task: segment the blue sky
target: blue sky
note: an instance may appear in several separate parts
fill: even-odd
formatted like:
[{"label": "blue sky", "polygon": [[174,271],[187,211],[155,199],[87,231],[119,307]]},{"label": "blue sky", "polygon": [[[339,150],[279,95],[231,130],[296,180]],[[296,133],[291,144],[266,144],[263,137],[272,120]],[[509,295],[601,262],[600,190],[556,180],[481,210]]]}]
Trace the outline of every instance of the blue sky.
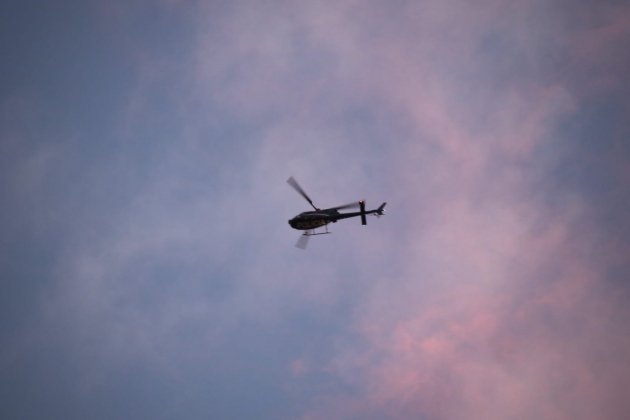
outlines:
[{"label": "blue sky", "polygon": [[[1,13],[0,163],[1,231],[0,275],[0,416],[8,418],[108,418],[464,419],[477,412],[485,418],[618,418],[629,409],[625,391],[630,385],[628,314],[630,104],[628,87],[630,10],[624,2],[486,1],[473,5],[460,1],[233,2],[167,1],[8,2]],[[334,234],[311,239],[307,252],[293,247],[299,234],[286,221],[309,206],[284,181],[294,175],[320,208],[365,198],[370,209],[387,200],[387,217],[369,219],[367,228],[353,219],[330,226]]]}]

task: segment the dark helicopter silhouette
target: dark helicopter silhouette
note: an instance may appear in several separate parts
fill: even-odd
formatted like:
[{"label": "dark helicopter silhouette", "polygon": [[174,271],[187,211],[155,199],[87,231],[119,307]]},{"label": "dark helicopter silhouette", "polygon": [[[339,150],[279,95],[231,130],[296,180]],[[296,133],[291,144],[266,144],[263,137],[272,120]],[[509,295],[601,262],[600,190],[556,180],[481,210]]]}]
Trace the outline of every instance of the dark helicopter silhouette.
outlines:
[{"label": "dark helicopter silhouette", "polygon": [[[385,201],[381,206],[376,209],[366,211],[364,200],[326,209],[320,209],[315,206],[313,202],[293,177],[290,177],[287,181],[295,190],[307,200],[314,210],[301,213],[288,221],[289,224],[292,228],[305,231],[300,237],[296,245],[298,248],[305,249],[310,236],[328,234],[327,226],[330,222],[335,223],[339,220],[360,216],[362,225],[367,225],[366,215],[371,214],[378,216],[384,215]],[[341,213],[338,211],[350,208],[359,208],[358,212]],[[315,233],[315,229],[326,226],[326,232]]]}]

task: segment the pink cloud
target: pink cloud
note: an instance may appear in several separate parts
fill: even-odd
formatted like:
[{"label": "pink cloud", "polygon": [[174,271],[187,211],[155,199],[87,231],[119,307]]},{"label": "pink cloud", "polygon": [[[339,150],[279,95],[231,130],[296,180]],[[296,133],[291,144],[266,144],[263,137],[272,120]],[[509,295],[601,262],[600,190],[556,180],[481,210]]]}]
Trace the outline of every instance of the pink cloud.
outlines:
[{"label": "pink cloud", "polygon": [[[604,414],[604,418],[618,418],[628,408],[619,389],[627,388],[630,365],[624,360],[629,343],[621,319],[612,317],[607,305],[611,298],[598,290],[602,274],[579,254],[589,250],[572,244],[572,234],[553,228],[550,233],[525,239],[515,253],[528,255],[529,266],[511,265],[511,270],[522,269],[520,273],[498,272],[491,284],[485,283],[471,269],[472,283],[463,277],[460,285],[443,287],[435,296],[410,309],[404,318],[396,312],[379,310],[359,318],[361,328],[370,343],[367,358],[360,349],[353,369],[360,372],[365,401],[362,407],[385,412],[388,418],[407,418],[414,415],[425,415],[429,418],[470,418],[471,413],[488,418],[591,418]],[[538,278],[546,275],[537,271],[546,267],[554,272],[552,278]],[[379,296],[399,304],[406,301],[399,296]],[[350,356],[346,355],[337,367],[344,372]]]},{"label": "pink cloud", "polygon": [[[196,66],[199,99],[219,104],[236,119],[261,124],[256,171],[283,179],[297,167],[322,185],[365,177],[357,145],[376,148],[395,189],[387,191],[402,212],[408,209],[410,218],[392,217],[389,226],[393,233],[380,244],[364,243],[352,258],[367,275],[349,328],[365,342],[342,341],[329,361],[312,363],[307,350],[287,364],[292,377],[303,379],[323,371],[354,390],[350,395],[317,395],[303,418],[367,417],[452,419],[503,418],[585,419],[620,416],[630,409],[620,390],[627,388],[630,371],[625,355],[630,349],[622,321],[629,315],[606,286],[605,272],[609,257],[594,257],[599,230],[589,218],[589,202],[560,190],[557,209],[546,203],[536,168],[541,150],[554,147],[558,121],[579,109],[588,91],[602,84],[596,81],[578,86],[589,66],[558,77],[551,54],[570,46],[566,54],[578,64],[613,62],[614,72],[601,78],[617,87],[621,73],[611,56],[619,41],[627,37],[625,12],[617,18],[609,13],[600,29],[576,30],[571,26],[573,13],[560,12],[561,4],[487,1],[480,3],[428,1],[394,8],[375,2],[365,4],[349,1],[332,8],[324,4],[288,5],[272,13],[263,6],[235,7],[201,37]],[[241,296],[238,307],[258,306],[261,299],[330,304],[338,299],[345,280],[329,266],[309,276],[288,263],[249,285],[251,295]],[[377,145],[348,139],[339,115],[369,103],[376,119],[398,118],[405,136],[384,139]],[[387,246],[394,248],[393,268],[383,268],[377,255]],[[260,264],[250,271],[269,273],[263,249]],[[304,45],[315,57],[304,67]],[[613,249],[621,262],[628,252]],[[296,287],[292,278],[305,280]]]},{"label": "pink cloud", "polygon": [[[630,409],[626,394],[630,384],[627,288],[610,279],[611,266],[625,276],[630,250],[621,230],[609,234],[593,214],[604,204],[550,182],[555,171],[544,167],[549,149],[560,155],[573,141],[563,137],[561,121],[582,109],[591,98],[626,91],[629,7],[548,2],[451,1],[389,2],[347,0],[336,2],[198,2],[194,56],[169,56],[167,46],[123,39],[144,13],[145,1],[125,5],[101,2],[102,31],[128,50],[139,80],[129,94],[128,112],[113,136],[131,140],[116,158],[76,175],[103,179],[90,189],[96,207],[113,181],[136,183],[94,217],[81,215],[55,269],[56,290],[46,294],[45,325],[77,331],[72,341],[89,348],[81,367],[83,388],[91,393],[110,376],[110,368],[142,363],[180,385],[186,375],[202,386],[219,384],[198,377],[226,360],[219,370],[262,398],[246,375],[269,354],[274,365],[259,371],[260,386],[274,386],[277,374],[303,418],[554,419],[622,418]],[[288,175],[297,175],[321,205],[341,204],[368,193],[388,202],[389,216],[365,229],[349,222],[308,254],[291,253],[297,233],[289,230],[285,219],[306,205],[283,183]],[[52,169],[62,167],[73,148],[40,148],[21,157],[21,137],[8,127],[4,149],[19,155],[8,183],[17,193],[40,198]],[[611,150],[593,157],[593,166],[609,166],[622,182],[630,179],[624,145],[618,141]],[[153,114],[156,85],[167,86],[165,98],[173,125],[159,142],[160,113]],[[33,112],[12,99],[4,104],[6,120]],[[156,7],[175,12],[191,6],[176,0],[163,0]],[[12,364],[18,357],[20,345],[7,350]],[[143,154],[144,140],[160,152]],[[133,165],[121,174],[114,160]],[[26,334],[23,343],[46,341]],[[87,154],[97,161],[98,149]]]},{"label": "pink cloud", "polygon": [[[378,411],[390,418],[522,418],[566,419],[622,416],[630,408],[618,390],[627,387],[630,368],[624,355],[630,348],[620,321],[607,314],[612,292],[605,288],[605,262],[591,257],[597,228],[588,222],[588,204],[568,195],[561,216],[551,213],[525,168],[536,163],[536,152],[550,141],[557,121],[580,107],[580,95],[563,82],[537,78],[534,70],[524,68],[507,81],[507,90],[481,89],[477,100],[461,99],[455,86],[468,81],[445,69],[484,65],[492,72],[492,62],[477,63],[473,51],[489,24],[510,31],[504,20],[517,19],[513,36],[522,43],[523,53],[536,57],[537,27],[527,36],[525,23],[505,9],[486,15],[475,26],[457,7],[443,9],[436,4],[434,11],[443,21],[441,26],[427,18],[400,20],[393,35],[384,30],[373,40],[366,29],[378,27],[381,10],[361,11],[358,17],[339,29],[322,23],[344,20],[337,15],[313,22],[311,37],[332,49],[340,46],[341,76],[352,73],[352,89],[378,98],[384,106],[406,115],[415,137],[395,142],[400,164],[395,175],[408,182],[405,187],[422,189],[429,204],[414,197],[411,205],[422,209],[423,217],[405,223],[410,260],[402,260],[401,277],[382,279],[356,314],[356,328],[369,343],[366,348],[347,347],[326,367],[360,390],[354,398],[328,398],[328,410],[320,408],[312,416],[320,419],[344,409],[358,416]],[[438,41],[446,25],[456,31]],[[627,310],[616,307],[610,311],[627,316]],[[534,19],[535,9],[523,6]],[[363,54],[349,52],[356,46]]]}]

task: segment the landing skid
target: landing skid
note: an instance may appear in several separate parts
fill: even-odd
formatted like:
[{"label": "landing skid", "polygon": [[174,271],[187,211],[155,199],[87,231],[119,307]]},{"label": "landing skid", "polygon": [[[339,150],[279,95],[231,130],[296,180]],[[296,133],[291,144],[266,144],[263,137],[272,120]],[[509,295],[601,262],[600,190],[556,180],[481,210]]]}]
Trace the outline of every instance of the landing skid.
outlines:
[{"label": "landing skid", "polygon": [[317,233],[315,229],[308,230],[306,231],[299,237],[297,242],[295,246],[301,249],[306,249],[308,242],[309,238],[312,236],[323,235],[333,233],[328,231],[327,226],[325,228],[325,232],[318,232]]},{"label": "landing skid", "polygon": [[332,233],[328,231],[328,225],[325,225],[323,226],[325,230],[324,232],[316,232],[316,229],[318,228],[306,230],[303,234],[303,236],[312,236],[319,235],[328,234]]},{"label": "landing skid", "polygon": [[301,235],[304,236],[312,236],[321,235],[330,234],[333,232],[327,232],[329,231],[323,232],[316,232],[312,231],[314,232],[306,232]]}]

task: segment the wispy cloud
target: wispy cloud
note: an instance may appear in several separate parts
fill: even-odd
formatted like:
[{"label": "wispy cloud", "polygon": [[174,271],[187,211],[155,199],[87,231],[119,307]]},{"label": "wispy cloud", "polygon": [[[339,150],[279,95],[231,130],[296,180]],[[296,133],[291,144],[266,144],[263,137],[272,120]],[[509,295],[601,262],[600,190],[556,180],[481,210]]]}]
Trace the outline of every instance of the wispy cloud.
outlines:
[{"label": "wispy cloud", "polygon": [[[629,378],[625,271],[630,257],[625,212],[628,197],[627,100],[622,94],[627,71],[628,8],[618,3],[550,2],[356,2],[168,2],[143,12],[145,3],[98,7],[94,14],[128,36],[99,32],[121,61],[103,68],[126,68],[103,84],[111,126],[96,117],[104,109],[90,110],[88,97],[74,100],[77,117],[31,131],[30,106],[13,106],[20,93],[3,102],[2,121],[13,121],[2,130],[4,196],[12,203],[1,227],[18,245],[15,258],[2,257],[13,279],[10,289],[24,295],[30,311],[4,310],[21,327],[2,336],[11,338],[0,357],[0,365],[19,380],[12,415],[44,398],[45,388],[59,382],[58,400],[69,402],[77,412],[92,414],[105,404],[116,408],[95,417],[125,417],[128,395],[136,396],[142,413],[191,417],[350,418],[616,418],[629,410],[624,394]],[[307,205],[284,182],[294,174],[321,207],[363,198],[373,205],[388,200],[389,215],[364,227],[349,220],[332,226],[334,234],[313,242],[306,254],[292,249],[298,234],[285,221]],[[59,106],[37,96],[53,120]],[[43,132],[62,142],[37,143]],[[41,383],[30,396],[18,391]],[[99,121],[99,131],[82,121]],[[48,365],[47,378],[35,368]],[[43,231],[30,223],[45,220]],[[24,203],[36,203],[26,215]]]}]

